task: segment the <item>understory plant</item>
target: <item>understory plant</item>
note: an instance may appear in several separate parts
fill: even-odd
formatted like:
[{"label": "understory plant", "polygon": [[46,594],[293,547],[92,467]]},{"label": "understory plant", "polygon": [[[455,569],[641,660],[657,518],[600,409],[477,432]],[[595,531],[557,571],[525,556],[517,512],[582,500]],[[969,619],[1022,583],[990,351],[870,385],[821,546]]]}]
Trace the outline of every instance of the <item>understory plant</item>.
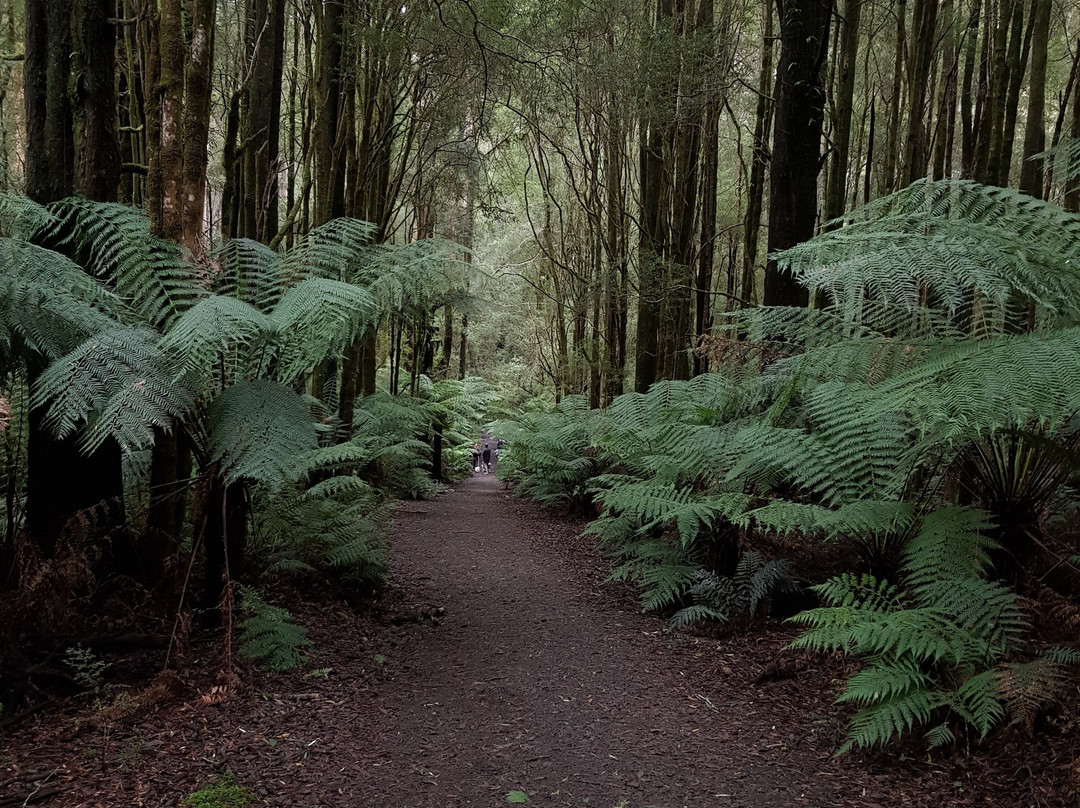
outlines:
[{"label": "understory plant", "polygon": [[[852,572],[819,589],[826,610],[812,613],[808,646],[857,651],[868,666],[844,696],[862,705],[849,742],[859,746],[887,740],[915,725],[930,725],[930,742],[948,742],[956,725],[970,725],[977,736],[1056,697],[1073,658],[1066,650],[1039,655],[1029,621],[1016,606],[1015,591],[1033,580],[1034,551],[1057,554],[1052,563],[1069,566],[1069,548],[1055,546],[1043,527],[1050,506],[1075,499],[1080,392],[1080,216],[1009,189],[949,180],[923,181],[853,212],[823,235],[778,255],[779,264],[805,287],[816,304],[809,308],[763,307],[727,313],[702,347],[714,371],[687,381],[660,381],[647,392],[624,394],[602,413],[573,408],[521,419],[516,427],[511,476],[525,492],[550,500],[587,490],[602,512],[589,529],[616,561],[614,576],[635,580],[647,609],[689,608],[680,619],[712,618],[708,598],[725,599],[742,557],[767,550],[763,536],[841,544],[852,558]],[[891,676],[896,690],[866,690]]]},{"label": "understory plant", "polygon": [[[16,195],[0,195],[5,231],[0,240],[0,357],[8,413],[21,422],[5,434],[9,470],[18,471],[27,449],[10,443],[24,431],[28,411],[36,411],[57,439],[71,439],[89,453],[110,442],[121,450],[129,490],[151,491],[147,510],[128,510],[128,529],[145,534],[134,548],[159,572],[182,545],[198,550],[205,560],[204,607],[216,609],[227,575],[253,583],[266,571],[320,571],[364,589],[376,586],[386,567],[379,530],[383,505],[390,497],[428,494],[433,418],[452,419],[453,405],[369,395],[349,410],[337,392],[340,361],[390,314],[445,296],[462,278],[462,266],[437,239],[400,246],[372,244],[373,225],[353,219],[336,219],[310,231],[283,253],[244,238],[230,241],[204,266],[185,259],[178,245],[151,236],[146,216],[131,207],[70,198],[43,207]],[[6,482],[7,532],[0,553],[2,569],[21,515],[16,510],[23,480],[9,473]],[[45,368],[34,377],[25,394],[29,367]]]},{"label": "understory plant", "polygon": [[1030,724],[1038,712],[1062,698],[1080,655],[1067,648],[1050,648],[1033,654],[1030,622],[1012,589],[991,579],[990,553],[997,546],[986,535],[992,526],[983,512],[963,506],[950,506],[927,515],[904,551],[898,584],[866,574],[844,573],[815,588],[827,605],[803,612],[791,619],[809,629],[793,643],[793,647],[856,654],[863,662],[862,670],[849,679],[837,701],[860,707],[849,724],[848,737],[840,752],[883,744],[908,732],[921,731],[931,747],[953,742],[957,725],[982,738],[1002,722]]}]

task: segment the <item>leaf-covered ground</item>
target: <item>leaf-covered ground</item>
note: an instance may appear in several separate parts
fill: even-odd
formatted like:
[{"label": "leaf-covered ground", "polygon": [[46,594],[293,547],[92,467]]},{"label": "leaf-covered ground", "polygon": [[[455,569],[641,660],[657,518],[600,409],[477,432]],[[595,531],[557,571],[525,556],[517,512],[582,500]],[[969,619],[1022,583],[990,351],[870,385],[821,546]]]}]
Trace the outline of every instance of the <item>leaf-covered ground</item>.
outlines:
[{"label": "leaf-covered ground", "polygon": [[0,807],[27,804],[74,806],[179,806],[183,797],[228,770],[257,797],[253,805],[299,808],[441,808],[519,804],[613,808],[728,806],[1075,806],[1070,788],[1077,769],[1075,736],[1060,716],[1030,737],[1014,733],[993,740],[967,758],[949,752],[930,759],[916,750],[834,759],[844,728],[831,699],[846,663],[782,651],[792,634],[781,627],[716,640],[667,634],[661,620],[640,614],[630,591],[603,583],[604,563],[577,534],[582,526],[512,498],[492,476],[479,475],[431,502],[406,503],[397,510],[393,539],[394,568],[389,590],[374,614],[359,615],[325,599],[295,605],[296,616],[311,629],[318,656],[304,670],[273,676],[243,673],[247,685],[211,690],[217,660],[190,652],[189,672],[171,693],[160,679],[154,688],[108,694],[101,708],[44,712],[0,741]]}]

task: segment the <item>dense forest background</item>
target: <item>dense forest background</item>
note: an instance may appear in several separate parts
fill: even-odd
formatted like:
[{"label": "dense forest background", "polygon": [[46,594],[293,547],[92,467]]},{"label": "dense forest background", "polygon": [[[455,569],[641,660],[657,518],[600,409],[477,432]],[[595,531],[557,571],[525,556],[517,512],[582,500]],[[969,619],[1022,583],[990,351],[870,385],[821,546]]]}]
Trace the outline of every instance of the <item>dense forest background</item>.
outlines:
[{"label": "dense forest background", "polygon": [[[816,3],[468,3],[138,2],[48,3],[48,14],[97,26],[93,41],[116,52],[98,87],[115,119],[100,123],[119,151],[116,199],[146,207],[162,236],[184,243],[197,261],[237,236],[288,248],[298,237],[331,218],[348,215],[374,223],[376,241],[401,244],[436,234],[456,242],[479,267],[466,294],[383,324],[368,364],[418,370],[444,376],[483,372],[529,394],[588,392],[594,405],[662,378],[686,378],[709,365],[690,351],[718,313],[753,304],[798,301],[798,292],[766,263],[768,253],[798,243],[844,212],[924,177],[962,177],[1077,206],[1055,164],[1030,158],[1080,134],[1076,92],[1079,22],[1070,3],[976,2]],[[14,0],[1,9],[4,52],[0,184],[24,191],[33,170],[27,151],[23,32],[35,9]],[[64,85],[73,112],[98,99]],[[80,64],[56,64],[53,80],[80,75]],[[54,31],[42,21],[42,34],[69,40],[80,31]]]},{"label": "dense forest background", "polygon": [[[7,698],[21,704],[43,678],[72,679],[50,661],[90,628],[89,614],[131,598],[195,604],[204,627],[232,629],[233,607],[243,608],[242,645],[251,656],[284,667],[302,655],[303,633],[257,591],[268,579],[329,580],[351,599],[372,594],[387,569],[380,531],[388,502],[470,473],[468,446],[491,417],[508,415],[506,478],[537,497],[601,515],[591,528],[643,590],[645,607],[672,611],[677,626],[754,614],[776,587],[805,588],[761,538],[796,535],[853,548],[854,567],[815,590],[822,608],[804,613],[806,648],[858,651],[869,661],[843,697],[860,705],[848,746],[871,746],[923,724],[932,743],[951,743],[960,723],[982,738],[1009,715],[1026,721],[1064,696],[1077,656],[1022,609],[1022,597],[1044,598],[1061,625],[1080,625],[1074,605],[1077,414],[1079,410],[1080,10],[1056,0],[520,2],[308,0],[5,0],[0,6],[0,236],[4,519],[0,579],[9,615],[0,650],[15,671]],[[33,649],[21,640],[56,624],[59,614],[86,624]]]}]

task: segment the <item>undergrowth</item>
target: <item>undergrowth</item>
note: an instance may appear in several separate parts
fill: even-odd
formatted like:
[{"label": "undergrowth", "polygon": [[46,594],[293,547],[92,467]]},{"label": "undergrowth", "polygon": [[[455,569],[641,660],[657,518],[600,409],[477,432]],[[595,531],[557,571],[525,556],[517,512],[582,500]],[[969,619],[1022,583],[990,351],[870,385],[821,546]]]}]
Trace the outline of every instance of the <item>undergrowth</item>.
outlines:
[{"label": "undergrowth", "polygon": [[[920,182],[849,215],[838,227],[778,257],[817,302],[812,308],[759,307],[725,314],[699,350],[714,372],[617,397],[605,411],[590,411],[579,397],[499,428],[513,443],[499,473],[521,492],[548,504],[596,506],[599,517],[587,528],[614,561],[612,577],[635,581],[641,587],[643,608],[669,613],[676,628],[754,611],[782,579],[783,559],[767,558],[760,537],[767,534],[798,543],[830,542],[849,560],[849,572],[816,588],[825,605],[804,615],[803,647],[856,653],[865,664],[840,697],[859,706],[845,749],[888,741],[919,726],[933,745],[952,741],[961,726],[980,739],[1003,722],[1024,722],[1065,694],[1062,684],[1075,675],[1075,654],[1067,649],[1041,651],[1030,621],[1017,604],[1016,592],[1039,587],[1039,566],[1069,571],[1073,552],[1045,529],[1050,508],[1076,501],[1080,410],[1080,217],[1014,191],[961,181]],[[747,583],[750,564],[763,573],[757,586]]]}]

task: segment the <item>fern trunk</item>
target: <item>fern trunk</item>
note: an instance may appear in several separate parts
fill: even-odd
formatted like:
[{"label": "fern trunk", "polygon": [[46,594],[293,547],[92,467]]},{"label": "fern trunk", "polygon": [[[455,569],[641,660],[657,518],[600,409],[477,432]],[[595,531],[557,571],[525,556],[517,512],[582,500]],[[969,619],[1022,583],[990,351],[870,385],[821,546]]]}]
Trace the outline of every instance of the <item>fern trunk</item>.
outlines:
[{"label": "fern trunk", "polygon": [[227,485],[216,467],[211,469],[200,522],[201,528],[196,541],[204,546],[205,568],[203,586],[203,606],[207,611],[209,624],[216,624],[221,616],[220,608],[225,585],[230,582],[243,582],[245,575],[245,554],[247,539],[249,496],[246,483],[242,480]]}]

